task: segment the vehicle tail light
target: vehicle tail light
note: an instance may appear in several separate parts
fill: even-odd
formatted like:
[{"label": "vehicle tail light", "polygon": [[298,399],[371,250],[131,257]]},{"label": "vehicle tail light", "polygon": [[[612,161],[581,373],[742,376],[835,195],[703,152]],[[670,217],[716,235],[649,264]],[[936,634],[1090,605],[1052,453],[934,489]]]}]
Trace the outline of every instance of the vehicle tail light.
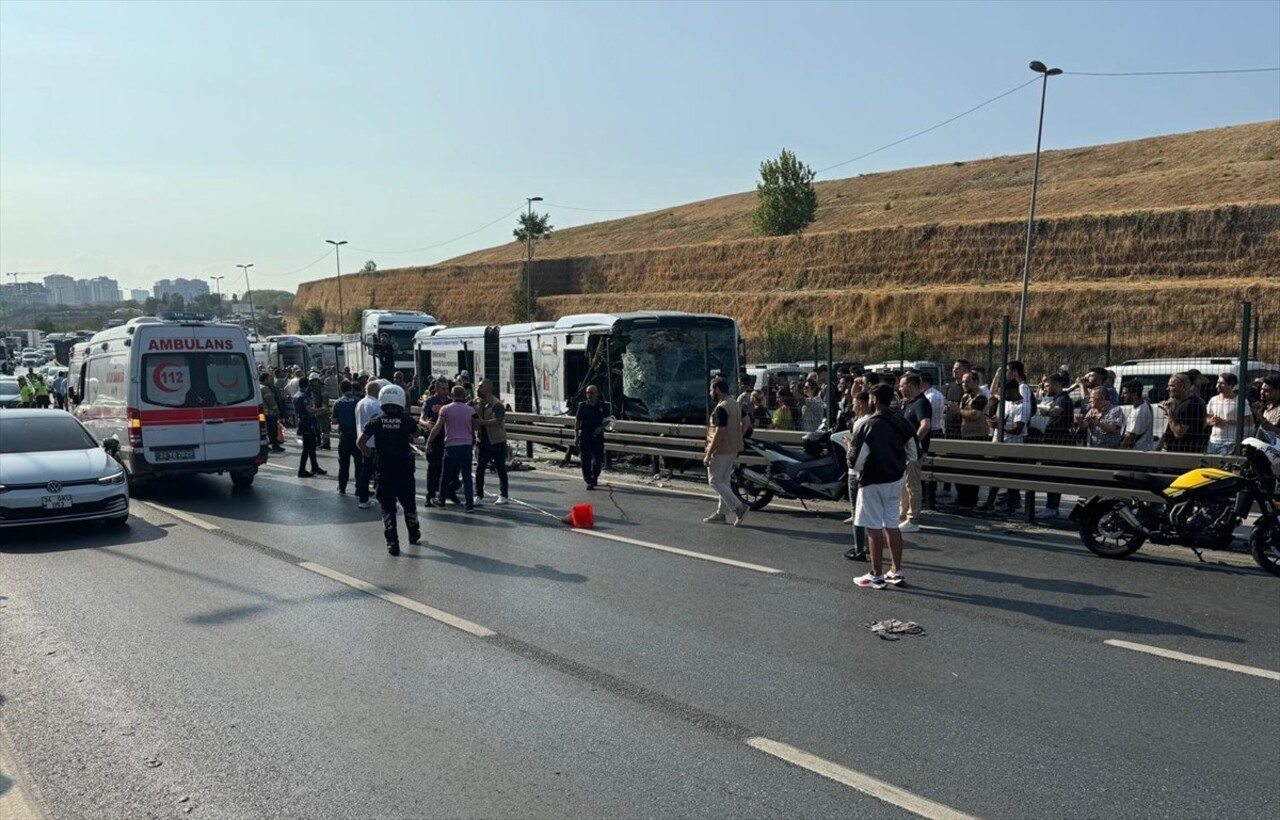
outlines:
[{"label": "vehicle tail light", "polygon": [[264,405],[260,404],[258,407],[258,418],[260,430],[260,445],[269,445],[268,431]]},{"label": "vehicle tail light", "polygon": [[139,411],[135,408],[127,408],[128,428],[128,439],[130,447],[135,449],[139,449],[143,447],[142,424]]}]

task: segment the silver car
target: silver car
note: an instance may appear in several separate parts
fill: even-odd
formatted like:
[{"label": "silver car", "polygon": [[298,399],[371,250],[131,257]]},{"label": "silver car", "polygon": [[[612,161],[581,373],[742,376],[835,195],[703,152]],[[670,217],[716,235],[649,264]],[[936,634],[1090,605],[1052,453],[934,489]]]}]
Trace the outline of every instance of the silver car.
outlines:
[{"label": "silver car", "polygon": [[119,444],[112,439],[99,446],[87,429],[70,414],[48,409],[0,409],[0,528],[36,524],[85,521],[104,519],[118,525],[128,520],[129,498],[125,472],[113,455]]}]

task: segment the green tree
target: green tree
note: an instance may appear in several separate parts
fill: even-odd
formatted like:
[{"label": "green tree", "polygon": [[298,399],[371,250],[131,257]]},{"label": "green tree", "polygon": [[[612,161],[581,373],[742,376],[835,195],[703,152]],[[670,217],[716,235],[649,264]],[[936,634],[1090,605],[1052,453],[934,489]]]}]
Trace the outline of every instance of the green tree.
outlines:
[{"label": "green tree", "polygon": [[143,314],[150,316],[154,316],[160,309],[160,301],[153,296],[151,296],[146,298],[143,304]]},{"label": "green tree", "polygon": [[434,316],[438,316],[439,311],[432,295],[428,293],[423,296],[419,306],[419,310],[424,313]]},{"label": "green tree", "polygon": [[513,235],[517,241],[523,243],[531,238],[534,242],[551,236],[554,228],[549,222],[549,214],[541,214],[534,212],[526,212],[519,215],[517,228],[513,230]]},{"label": "green tree", "polygon": [[362,272],[367,273],[377,272],[377,266],[374,260],[367,260],[364,264],[362,268]]},{"label": "green tree", "polygon": [[323,333],[326,318],[322,309],[317,306],[312,306],[303,311],[298,319],[298,333],[304,335],[313,335]]},{"label": "green tree", "polygon": [[57,332],[56,326],[49,316],[42,316],[35,323],[35,328],[43,333],[48,333]]},{"label": "green tree", "polygon": [[[294,301],[294,294],[287,291],[267,289],[252,291],[252,301],[255,309],[263,311],[280,310],[286,310],[292,308]],[[239,298],[243,301],[250,301],[248,291],[247,293]]]},{"label": "green tree", "polygon": [[360,308],[349,310],[342,328],[342,333],[349,334],[359,334],[361,329],[362,312]]},{"label": "green tree", "polygon": [[513,323],[520,323],[534,321],[538,314],[538,307],[536,294],[528,300],[529,310],[526,310],[526,291],[522,282],[513,288],[510,295],[510,303]]},{"label": "green tree", "polygon": [[767,320],[762,331],[760,362],[789,362],[812,357],[814,332],[811,323],[798,315],[777,324]]},{"label": "green tree", "polygon": [[757,185],[758,204],[752,216],[753,231],[760,236],[778,236],[798,233],[815,220],[817,208],[817,195],[812,183],[815,175],[811,168],[799,161],[791,151],[784,149],[776,160],[767,160],[760,165],[760,181]]},{"label": "green tree", "polygon": [[185,301],[181,294],[174,293],[169,296],[167,301],[167,305],[170,310],[179,311],[184,310],[185,306]]}]

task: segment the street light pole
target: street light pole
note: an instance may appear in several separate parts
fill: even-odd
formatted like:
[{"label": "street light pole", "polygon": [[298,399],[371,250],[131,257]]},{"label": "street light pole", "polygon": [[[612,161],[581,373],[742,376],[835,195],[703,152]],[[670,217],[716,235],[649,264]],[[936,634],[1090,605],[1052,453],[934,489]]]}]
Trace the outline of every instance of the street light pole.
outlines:
[{"label": "street light pole", "polygon": [[250,283],[248,269],[254,266],[252,262],[247,264],[238,264],[235,266],[243,270],[246,282],[246,292],[250,305],[255,337],[261,338],[259,333],[255,310],[252,297],[252,291]]},{"label": "street light pole", "polygon": [[335,250],[335,259],[339,307],[339,312],[338,333],[343,334],[345,326],[345,313],[343,304],[341,284],[340,257],[340,246],[347,244],[346,240],[335,241],[333,240],[326,240],[327,243],[333,245]]},{"label": "street light pole", "polygon": [[222,275],[209,277],[215,282],[217,301],[218,314],[220,315],[222,311],[222,303],[220,289],[220,281],[226,276]]},{"label": "street light pole", "polygon": [[526,242],[527,251],[525,273],[526,307],[526,322],[532,322],[531,266],[533,246],[532,223],[532,202],[544,200],[541,196],[527,197],[527,201]]},{"label": "street light pole", "polygon": [[1018,327],[1015,350],[1015,359],[1021,360],[1024,340],[1024,328],[1026,319],[1032,251],[1034,238],[1034,223],[1038,186],[1038,171],[1040,159],[1047,81],[1049,77],[1061,74],[1062,70],[1058,68],[1049,68],[1039,61],[1032,61],[1029,65],[1030,69],[1043,75],[1042,92],[1040,106],[1036,148],[1033,169],[1032,191],[1025,246],[1023,275]]}]

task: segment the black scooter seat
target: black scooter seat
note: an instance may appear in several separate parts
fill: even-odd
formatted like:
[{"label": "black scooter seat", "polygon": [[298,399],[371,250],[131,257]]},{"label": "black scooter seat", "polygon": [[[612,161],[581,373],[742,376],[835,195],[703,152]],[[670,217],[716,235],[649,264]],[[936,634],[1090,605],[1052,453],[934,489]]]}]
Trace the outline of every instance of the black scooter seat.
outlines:
[{"label": "black scooter seat", "polygon": [[1126,485],[1140,487],[1160,494],[1175,481],[1175,477],[1156,475],[1150,473],[1134,471],[1116,471],[1112,474],[1116,480]]}]

